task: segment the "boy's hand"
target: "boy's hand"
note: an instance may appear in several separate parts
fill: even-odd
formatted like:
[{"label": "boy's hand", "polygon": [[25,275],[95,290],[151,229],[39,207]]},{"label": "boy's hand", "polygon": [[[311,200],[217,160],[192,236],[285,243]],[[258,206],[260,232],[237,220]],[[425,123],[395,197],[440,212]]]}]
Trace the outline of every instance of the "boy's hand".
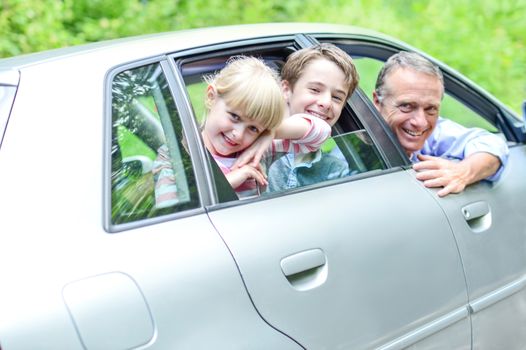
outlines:
[{"label": "boy's hand", "polygon": [[274,132],[267,130],[261,134],[249,147],[245,149],[237,159],[232,168],[240,168],[248,164],[254,167],[259,167],[260,162],[264,154],[270,146],[274,137]]},{"label": "boy's hand", "polygon": [[260,186],[264,186],[268,185],[265,174],[259,164],[255,168],[251,165],[245,165],[239,168],[233,170],[226,174],[226,178],[230,184],[234,189],[238,187],[244,182],[249,179],[254,179]]}]

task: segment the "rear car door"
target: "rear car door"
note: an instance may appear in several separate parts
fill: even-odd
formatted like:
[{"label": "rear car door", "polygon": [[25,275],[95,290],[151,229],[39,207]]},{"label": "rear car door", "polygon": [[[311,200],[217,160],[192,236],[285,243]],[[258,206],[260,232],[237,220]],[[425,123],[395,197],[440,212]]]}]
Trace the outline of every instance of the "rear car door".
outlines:
[{"label": "rear car door", "polygon": [[[471,341],[468,315],[466,286],[458,249],[448,221],[435,199],[414,178],[396,147],[385,133],[385,128],[357,94],[333,131],[336,139],[348,134],[354,141],[354,161],[363,167],[349,176],[279,193],[264,194],[258,198],[239,200],[223,194],[231,189],[219,173],[215,183],[217,203],[208,207],[208,216],[232,253],[251,299],[260,315],[268,324],[289,336],[307,349],[368,348],[397,349],[415,345],[421,346],[432,344],[455,348],[469,347]],[[204,58],[187,57],[181,68],[191,95],[193,90],[194,72],[211,63],[224,64],[225,52],[203,52]],[[266,38],[258,47],[258,54],[269,59],[306,43],[297,37],[296,44],[277,44]],[[251,51],[241,45],[228,48],[229,55]],[[201,110],[194,99],[192,109]]]},{"label": "rear car door", "polygon": [[466,306],[467,298],[462,266],[454,238],[446,218],[434,199],[414,181],[406,171],[388,171],[341,183],[322,186],[209,212],[210,218],[232,252],[254,304],[263,318],[273,326],[287,334],[308,349],[371,348],[397,349],[416,344],[433,344],[450,348],[470,347],[470,328]]}]

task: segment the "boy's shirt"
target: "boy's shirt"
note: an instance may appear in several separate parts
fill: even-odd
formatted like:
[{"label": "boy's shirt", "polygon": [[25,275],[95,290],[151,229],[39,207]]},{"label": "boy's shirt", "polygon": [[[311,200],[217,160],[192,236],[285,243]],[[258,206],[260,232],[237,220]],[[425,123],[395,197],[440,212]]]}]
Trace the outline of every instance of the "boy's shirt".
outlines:
[{"label": "boy's shirt", "polygon": [[299,154],[289,153],[280,158],[270,166],[268,173],[268,179],[269,183],[267,192],[276,192],[285,190],[309,185],[338,178],[344,177],[349,175],[349,168],[347,163],[336,157],[318,150],[317,151],[305,154]]}]

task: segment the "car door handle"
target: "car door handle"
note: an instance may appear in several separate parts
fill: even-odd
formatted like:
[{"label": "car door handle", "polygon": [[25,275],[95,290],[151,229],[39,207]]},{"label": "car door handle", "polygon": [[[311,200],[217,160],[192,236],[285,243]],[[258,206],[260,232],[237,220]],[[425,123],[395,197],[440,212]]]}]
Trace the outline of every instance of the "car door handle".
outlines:
[{"label": "car door handle", "polygon": [[484,201],[479,201],[467,205],[462,208],[462,213],[465,219],[469,226],[473,231],[478,233],[485,230],[491,226],[491,211],[490,207],[488,203]]},{"label": "car door handle", "polygon": [[327,261],[325,253],[321,249],[317,248],[296,253],[282,259],[280,265],[283,273],[291,285],[296,289],[302,291],[318,287],[326,281],[327,277]]}]

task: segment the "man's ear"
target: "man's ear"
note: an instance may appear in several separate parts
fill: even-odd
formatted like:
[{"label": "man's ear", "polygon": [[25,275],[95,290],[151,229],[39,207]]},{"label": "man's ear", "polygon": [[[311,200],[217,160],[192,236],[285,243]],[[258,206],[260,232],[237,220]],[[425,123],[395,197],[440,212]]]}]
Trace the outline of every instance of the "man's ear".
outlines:
[{"label": "man's ear", "polygon": [[287,80],[282,80],[281,84],[282,86],[282,92],[286,102],[288,103],[291,95],[292,91],[290,84]]},{"label": "man's ear", "polygon": [[372,96],[373,98],[373,103],[378,111],[379,109],[380,111],[380,100],[376,91],[373,90]]}]

